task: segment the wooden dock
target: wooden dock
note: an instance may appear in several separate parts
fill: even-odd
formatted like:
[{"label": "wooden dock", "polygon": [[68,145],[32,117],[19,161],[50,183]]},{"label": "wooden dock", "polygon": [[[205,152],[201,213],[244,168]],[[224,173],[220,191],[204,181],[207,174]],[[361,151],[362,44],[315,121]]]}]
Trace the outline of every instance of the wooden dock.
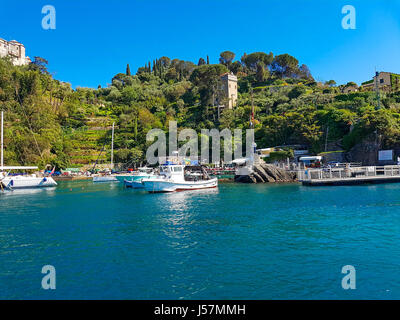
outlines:
[{"label": "wooden dock", "polygon": [[304,185],[309,186],[322,186],[345,185],[375,184],[400,182],[400,165],[394,166],[380,166],[356,167],[334,168],[327,168],[311,169],[299,170],[297,173],[298,180]]}]

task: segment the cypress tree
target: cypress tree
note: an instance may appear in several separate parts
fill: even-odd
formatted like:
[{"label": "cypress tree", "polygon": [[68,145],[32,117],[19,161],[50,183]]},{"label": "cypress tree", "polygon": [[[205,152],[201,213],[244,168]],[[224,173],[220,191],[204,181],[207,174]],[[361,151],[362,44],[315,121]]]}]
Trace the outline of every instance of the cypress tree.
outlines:
[{"label": "cypress tree", "polygon": [[207,54],[207,65],[211,64],[210,63],[209,60],[209,56]]},{"label": "cypress tree", "polygon": [[126,70],[126,74],[127,76],[131,76],[131,73],[129,64],[127,64]]}]

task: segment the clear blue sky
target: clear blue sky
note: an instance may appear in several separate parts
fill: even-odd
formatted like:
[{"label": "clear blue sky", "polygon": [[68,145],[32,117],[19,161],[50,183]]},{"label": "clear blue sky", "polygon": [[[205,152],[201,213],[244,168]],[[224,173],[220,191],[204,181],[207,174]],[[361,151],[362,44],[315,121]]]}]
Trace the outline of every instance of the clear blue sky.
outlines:
[{"label": "clear blue sky", "polygon": [[[163,56],[188,60],[197,63],[198,59],[209,55],[211,63],[217,63],[220,51],[229,50],[235,52],[238,59],[246,52],[263,51],[277,54],[288,53],[299,59],[300,63],[308,65],[315,78],[320,81],[335,79],[338,84],[354,81],[358,83],[372,78],[375,69],[400,73],[400,0],[283,0],[167,0],[115,0],[21,1],[1,0],[0,37],[9,40],[14,39],[23,43],[30,57],[41,56],[49,60],[49,70],[60,80],[70,82],[73,86],[98,87],[107,85],[116,73],[125,72],[126,64],[130,64],[133,73],[148,61]],[[357,30],[344,30],[341,26],[342,15],[341,8],[348,3],[356,8]],[[42,15],[41,8],[48,3],[56,8],[56,30],[43,30],[41,26]]]}]

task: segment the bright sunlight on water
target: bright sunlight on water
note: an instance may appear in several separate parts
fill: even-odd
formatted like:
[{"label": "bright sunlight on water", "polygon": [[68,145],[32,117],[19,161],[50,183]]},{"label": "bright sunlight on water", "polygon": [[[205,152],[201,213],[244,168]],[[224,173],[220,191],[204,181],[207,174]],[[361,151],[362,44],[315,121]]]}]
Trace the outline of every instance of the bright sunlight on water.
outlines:
[{"label": "bright sunlight on water", "polygon": [[[14,192],[0,195],[0,299],[302,299],[400,299],[400,184],[345,187],[304,187],[298,184],[266,185],[220,184],[219,189],[168,194],[148,194],[143,191],[129,190],[117,183],[96,184],[85,182],[61,182],[56,189]],[[57,290],[41,290],[42,267],[48,263],[56,268]],[[357,290],[342,290],[341,283],[343,276],[341,270],[344,265],[354,265],[357,271]]]}]

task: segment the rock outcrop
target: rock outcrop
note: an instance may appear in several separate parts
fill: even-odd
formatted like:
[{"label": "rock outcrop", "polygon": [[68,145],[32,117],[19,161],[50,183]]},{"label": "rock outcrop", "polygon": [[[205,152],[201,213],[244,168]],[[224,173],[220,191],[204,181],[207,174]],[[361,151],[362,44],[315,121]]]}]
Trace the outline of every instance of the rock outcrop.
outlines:
[{"label": "rock outcrop", "polygon": [[235,181],[245,183],[262,183],[285,182],[292,182],[296,181],[296,174],[287,171],[270,164],[263,163],[254,165],[253,169],[254,171],[251,175],[235,176]]}]

